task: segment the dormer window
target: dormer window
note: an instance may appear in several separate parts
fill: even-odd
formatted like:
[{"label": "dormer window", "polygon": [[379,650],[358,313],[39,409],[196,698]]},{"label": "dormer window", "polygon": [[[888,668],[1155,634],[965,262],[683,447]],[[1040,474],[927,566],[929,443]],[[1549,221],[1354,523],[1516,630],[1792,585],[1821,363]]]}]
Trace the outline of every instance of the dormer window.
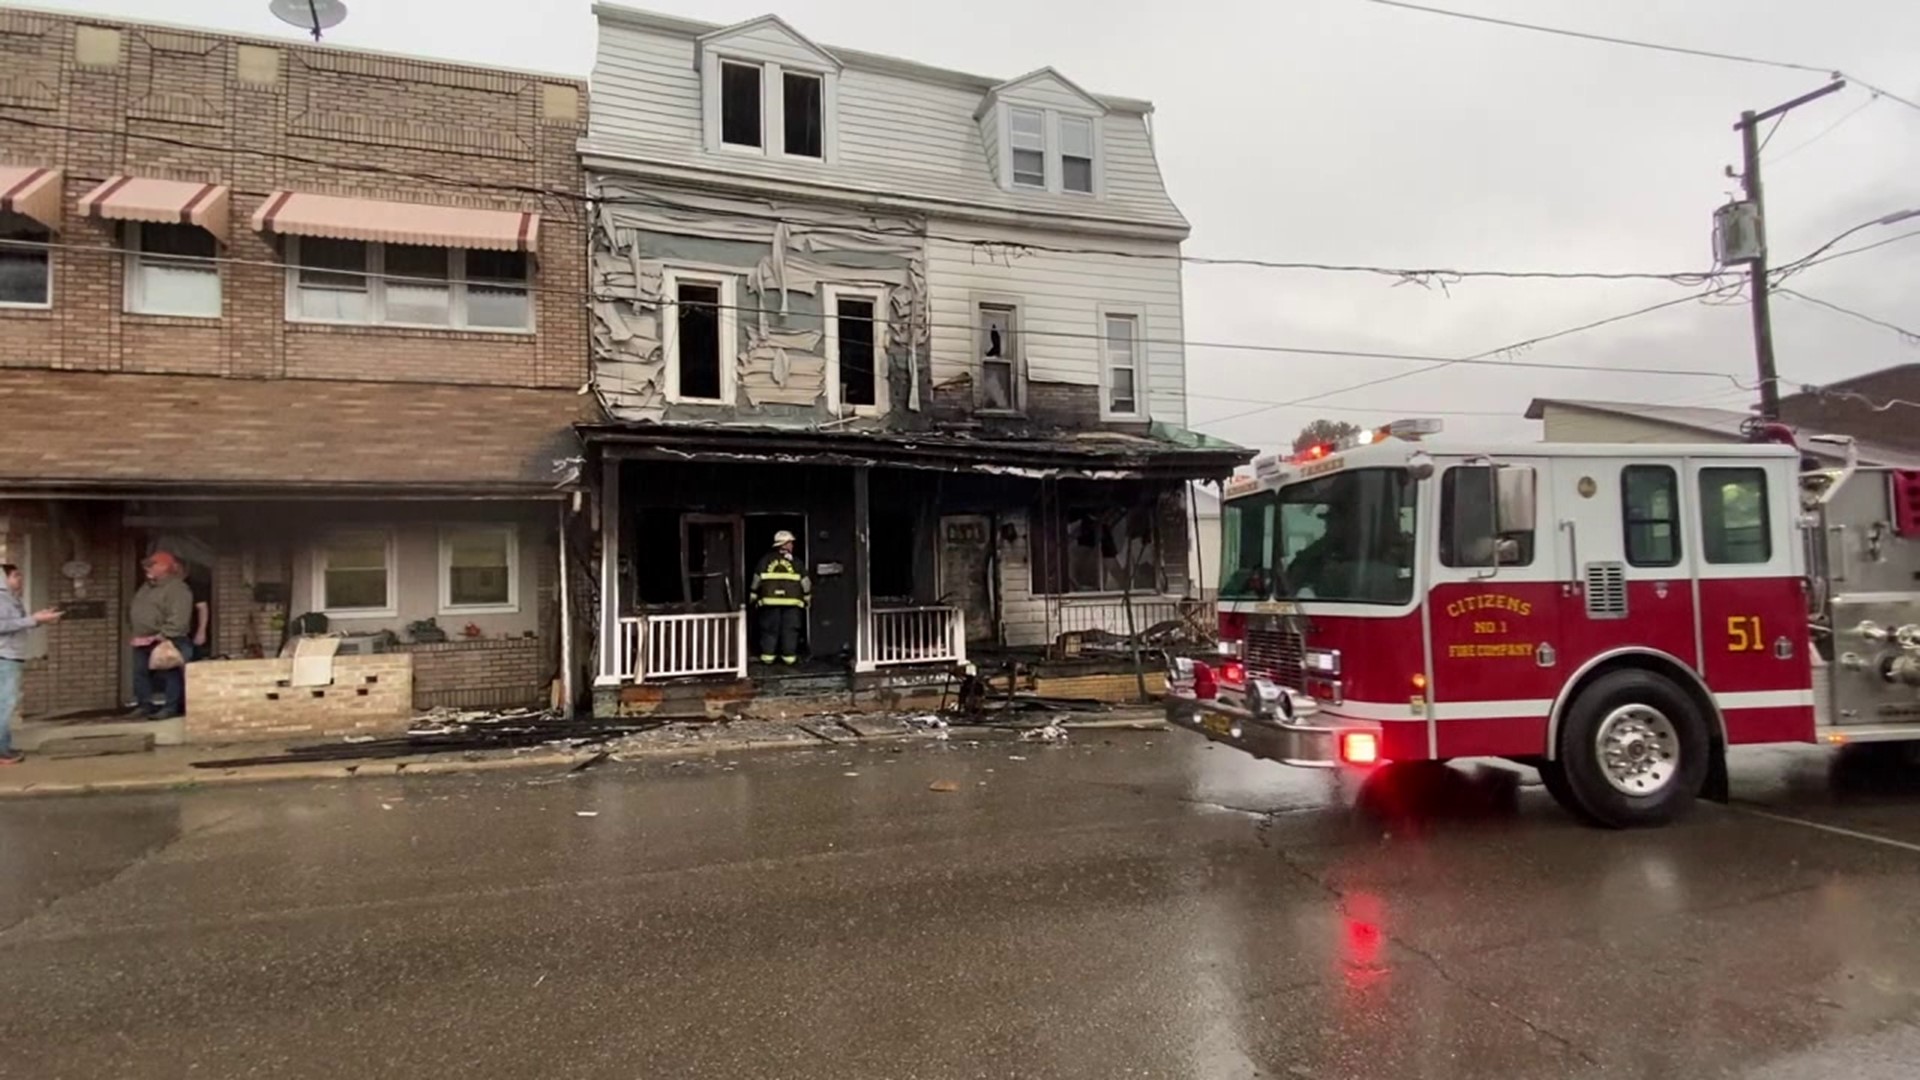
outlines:
[{"label": "dormer window", "polygon": [[836,160],[834,112],[840,61],[801,36],[776,17],[769,16],[700,37],[696,49],[696,64],[701,76],[706,147],[711,151],[826,163]]},{"label": "dormer window", "polygon": [[1039,110],[1015,108],[1010,110],[1009,124],[1012,159],[1012,182],[1014,186],[1041,189],[1047,188],[1047,157],[1045,132],[1046,114]]},{"label": "dormer window", "polygon": [[725,145],[761,149],[764,143],[762,70],[760,65],[724,61],[720,66],[721,139]]},{"label": "dormer window", "polygon": [[824,113],[824,79],[821,75],[783,71],[783,119],[784,133],[783,150],[787,155],[819,159],[823,157]]},{"label": "dormer window", "polygon": [[1102,119],[1109,113],[1106,104],[1050,69],[1045,68],[992,88],[974,113],[995,179],[1001,188],[1016,192],[1032,191],[1096,197],[1102,193]]},{"label": "dormer window", "polygon": [[1060,119],[1062,188],[1069,192],[1092,194],[1094,190],[1095,139],[1092,121],[1085,118],[1064,116]]}]

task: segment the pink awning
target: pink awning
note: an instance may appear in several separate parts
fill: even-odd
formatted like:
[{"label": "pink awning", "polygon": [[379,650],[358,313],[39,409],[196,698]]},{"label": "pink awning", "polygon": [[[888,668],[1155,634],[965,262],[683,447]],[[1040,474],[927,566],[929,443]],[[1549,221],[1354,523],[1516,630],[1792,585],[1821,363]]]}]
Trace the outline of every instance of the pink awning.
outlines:
[{"label": "pink awning", "polygon": [[77,205],[81,215],[105,219],[166,224],[189,224],[202,228],[223,243],[227,242],[229,225],[229,189],[223,185],[123,176],[112,176],[80,199]]},{"label": "pink awning", "polygon": [[393,202],[284,191],[274,192],[251,218],[254,230],[289,235],[469,249],[536,252],[538,242],[539,214],[530,212],[504,211]]},{"label": "pink awning", "polygon": [[44,225],[50,232],[59,230],[62,196],[62,174],[60,170],[41,167],[0,165],[0,210],[25,216]]}]

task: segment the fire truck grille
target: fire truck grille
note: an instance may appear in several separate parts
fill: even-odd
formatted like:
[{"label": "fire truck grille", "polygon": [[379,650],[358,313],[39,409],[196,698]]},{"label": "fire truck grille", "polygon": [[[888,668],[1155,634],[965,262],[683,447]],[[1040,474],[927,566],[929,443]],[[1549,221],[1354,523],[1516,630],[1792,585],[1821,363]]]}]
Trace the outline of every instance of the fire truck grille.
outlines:
[{"label": "fire truck grille", "polygon": [[1292,629],[1282,627],[1269,629],[1249,628],[1244,645],[1244,660],[1249,673],[1266,677],[1277,683],[1295,690],[1304,691],[1304,644],[1301,634]]}]

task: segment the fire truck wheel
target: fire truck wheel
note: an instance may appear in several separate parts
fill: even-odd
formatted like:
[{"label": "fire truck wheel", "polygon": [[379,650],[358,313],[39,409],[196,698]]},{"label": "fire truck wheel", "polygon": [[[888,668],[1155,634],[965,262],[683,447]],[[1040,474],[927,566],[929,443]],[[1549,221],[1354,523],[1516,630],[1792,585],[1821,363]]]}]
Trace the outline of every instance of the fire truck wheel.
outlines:
[{"label": "fire truck wheel", "polygon": [[1706,723],[1688,696],[1667,678],[1644,670],[1624,669],[1604,674],[1580,693],[1568,711],[1559,736],[1559,757],[1571,798],[1591,820],[1608,827],[1621,828],[1663,824],[1683,814],[1693,802],[1707,775],[1710,740]]},{"label": "fire truck wheel", "polygon": [[1538,760],[1534,765],[1545,789],[1562,809],[1576,817],[1590,822],[1594,820],[1581,803],[1576,799],[1567,778],[1565,763],[1560,761]]}]

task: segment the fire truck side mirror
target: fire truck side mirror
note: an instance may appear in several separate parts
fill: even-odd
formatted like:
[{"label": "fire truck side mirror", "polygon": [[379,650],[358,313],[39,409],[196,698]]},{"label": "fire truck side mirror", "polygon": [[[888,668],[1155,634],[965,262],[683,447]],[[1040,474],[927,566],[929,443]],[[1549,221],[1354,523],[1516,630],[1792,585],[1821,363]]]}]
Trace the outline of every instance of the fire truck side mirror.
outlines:
[{"label": "fire truck side mirror", "polygon": [[1537,495],[1536,470],[1529,466],[1498,466],[1494,471],[1496,479],[1496,534],[1533,531],[1536,527]]}]

